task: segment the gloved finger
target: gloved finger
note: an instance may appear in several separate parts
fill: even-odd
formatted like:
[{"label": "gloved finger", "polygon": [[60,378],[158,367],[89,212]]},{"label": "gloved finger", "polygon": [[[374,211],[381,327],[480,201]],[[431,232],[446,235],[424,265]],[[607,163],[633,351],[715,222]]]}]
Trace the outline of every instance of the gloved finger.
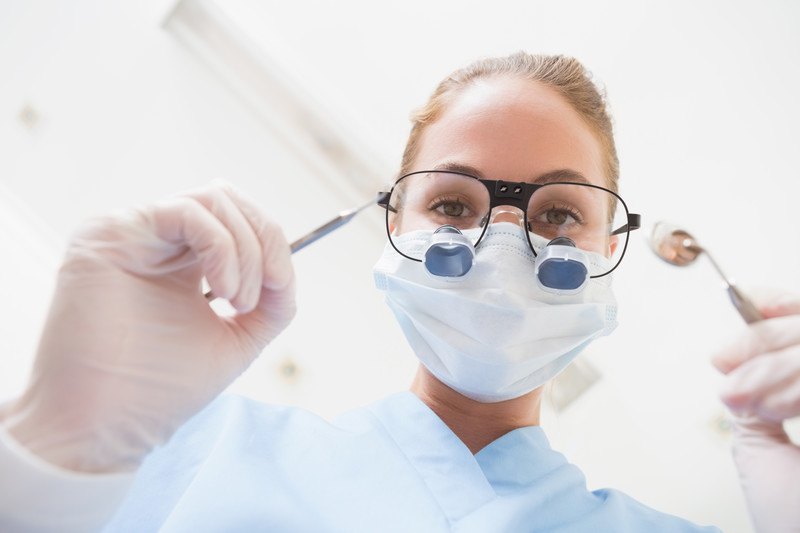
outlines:
[{"label": "gloved finger", "polygon": [[800,416],[800,376],[796,374],[794,380],[783,382],[783,387],[768,394],[756,405],[755,412],[757,416],[777,422]]},{"label": "gloved finger", "polygon": [[769,318],[794,314],[800,314],[800,295],[783,289],[758,287],[760,288],[747,289],[746,293],[765,318]]},{"label": "gloved finger", "polygon": [[755,441],[770,441],[776,444],[788,444],[791,442],[781,421],[775,421],[763,419],[753,415],[739,415],[735,414],[730,418],[733,425],[734,436],[737,442],[749,441],[748,443]]},{"label": "gloved finger", "polygon": [[750,359],[728,374],[723,384],[720,396],[723,402],[734,412],[755,414],[764,419],[777,422],[800,415],[800,345]]},{"label": "gloved finger", "polygon": [[239,291],[241,281],[236,244],[229,230],[208,210],[195,200],[184,196],[165,200],[148,209],[146,214],[150,220],[157,237],[174,245],[185,245],[192,251],[200,262],[202,271],[214,293],[226,299],[232,299]]},{"label": "gloved finger", "polygon": [[225,191],[229,186],[221,181],[216,181],[212,186],[196,192],[188,194],[211,212],[231,233],[236,244],[237,255],[239,263],[241,280],[239,290],[230,302],[238,311],[244,313],[252,311],[256,306],[260,298],[263,262],[261,244],[254,230],[242,212]]},{"label": "gloved finger", "polygon": [[261,283],[263,287],[272,290],[281,290],[287,288],[294,281],[294,274],[289,245],[280,226],[267,216],[260,207],[233,187],[229,187],[224,190],[239,208],[255,232],[261,244],[263,265]]},{"label": "gloved finger", "polygon": [[777,351],[791,346],[800,344],[800,314],[792,314],[764,320],[749,325],[748,329],[733,343],[712,356],[712,362],[717,369],[726,374],[735,369],[745,362],[765,353]]},{"label": "gloved finger", "polygon": [[761,300],[755,300],[765,318],[784,316],[794,314],[800,314],[800,298],[795,294],[784,293],[767,301]]},{"label": "gloved finger", "polygon": [[235,322],[240,327],[239,332],[244,334],[243,340],[251,344],[254,352],[258,352],[290,323],[296,312],[294,275],[290,248],[280,227],[268,218],[257,205],[232,187],[226,190],[250,223],[261,242],[263,257],[262,289],[258,305],[253,312],[236,317]]}]

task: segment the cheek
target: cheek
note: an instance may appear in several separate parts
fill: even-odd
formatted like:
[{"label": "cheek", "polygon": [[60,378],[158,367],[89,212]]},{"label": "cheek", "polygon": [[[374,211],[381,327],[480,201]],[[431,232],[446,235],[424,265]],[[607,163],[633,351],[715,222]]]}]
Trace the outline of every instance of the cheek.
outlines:
[{"label": "cheek", "polygon": [[420,214],[409,210],[405,210],[389,218],[389,230],[391,235],[401,235],[412,231],[424,229],[433,229],[428,219]]}]

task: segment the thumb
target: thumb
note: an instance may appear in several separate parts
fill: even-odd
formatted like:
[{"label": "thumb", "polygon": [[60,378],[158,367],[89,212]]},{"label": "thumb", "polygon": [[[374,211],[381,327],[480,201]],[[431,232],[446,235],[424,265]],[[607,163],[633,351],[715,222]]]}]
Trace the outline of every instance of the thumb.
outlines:
[{"label": "thumb", "polygon": [[235,324],[242,341],[248,344],[248,351],[255,358],[277,335],[287,327],[296,314],[295,287],[293,280],[288,285],[278,290],[263,287],[258,305],[253,311],[233,317],[231,321]]},{"label": "thumb", "polygon": [[764,318],[771,318],[796,314],[800,314],[800,295],[789,291],[773,288],[759,288],[752,291],[751,297],[757,308],[761,311]]}]

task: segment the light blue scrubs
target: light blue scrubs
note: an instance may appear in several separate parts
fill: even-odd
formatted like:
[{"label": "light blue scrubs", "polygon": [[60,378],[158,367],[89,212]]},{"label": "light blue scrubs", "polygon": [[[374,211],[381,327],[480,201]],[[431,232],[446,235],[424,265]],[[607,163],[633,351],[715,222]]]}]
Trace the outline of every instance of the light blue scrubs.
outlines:
[{"label": "light blue scrubs", "polygon": [[344,415],[331,423],[299,408],[269,406],[236,396],[222,397],[183,426],[166,446],[151,454],[140,471],[128,497],[106,531],[266,531],[417,532],[440,531],[478,532],[517,531],[601,532],[714,531],[650,509],[615,490],[587,491],[583,474],[550,447],[541,427],[515,429],[474,455],[440,419],[411,392],[403,392]]}]

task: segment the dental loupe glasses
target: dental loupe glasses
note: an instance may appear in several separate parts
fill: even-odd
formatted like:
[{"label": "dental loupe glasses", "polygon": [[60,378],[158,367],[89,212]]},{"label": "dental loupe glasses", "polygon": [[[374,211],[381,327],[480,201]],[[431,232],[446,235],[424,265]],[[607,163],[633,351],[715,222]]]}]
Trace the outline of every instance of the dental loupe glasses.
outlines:
[{"label": "dental loupe glasses", "polygon": [[[454,281],[468,275],[474,265],[476,252],[493,221],[503,213],[513,213],[520,224],[535,262],[535,275],[540,286],[551,293],[568,294],[579,292],[590,279],[607,275],[619,265],[627,247],[629,232],[640,227],[640,215],[629,213],[625,203],[616,192],[584,181],[568,181],[581,177],[569,171],[559,170],[540,176],[534,183],[484,179],[458,170],[437,170],[414,171],[399,178],[381,203],[386,209],[386,228],[390,243],[399,254],[413,261],[422,262],[429,275]],[[607,256],[608,261],[601,263],[590,261],[587,251]]]}]

